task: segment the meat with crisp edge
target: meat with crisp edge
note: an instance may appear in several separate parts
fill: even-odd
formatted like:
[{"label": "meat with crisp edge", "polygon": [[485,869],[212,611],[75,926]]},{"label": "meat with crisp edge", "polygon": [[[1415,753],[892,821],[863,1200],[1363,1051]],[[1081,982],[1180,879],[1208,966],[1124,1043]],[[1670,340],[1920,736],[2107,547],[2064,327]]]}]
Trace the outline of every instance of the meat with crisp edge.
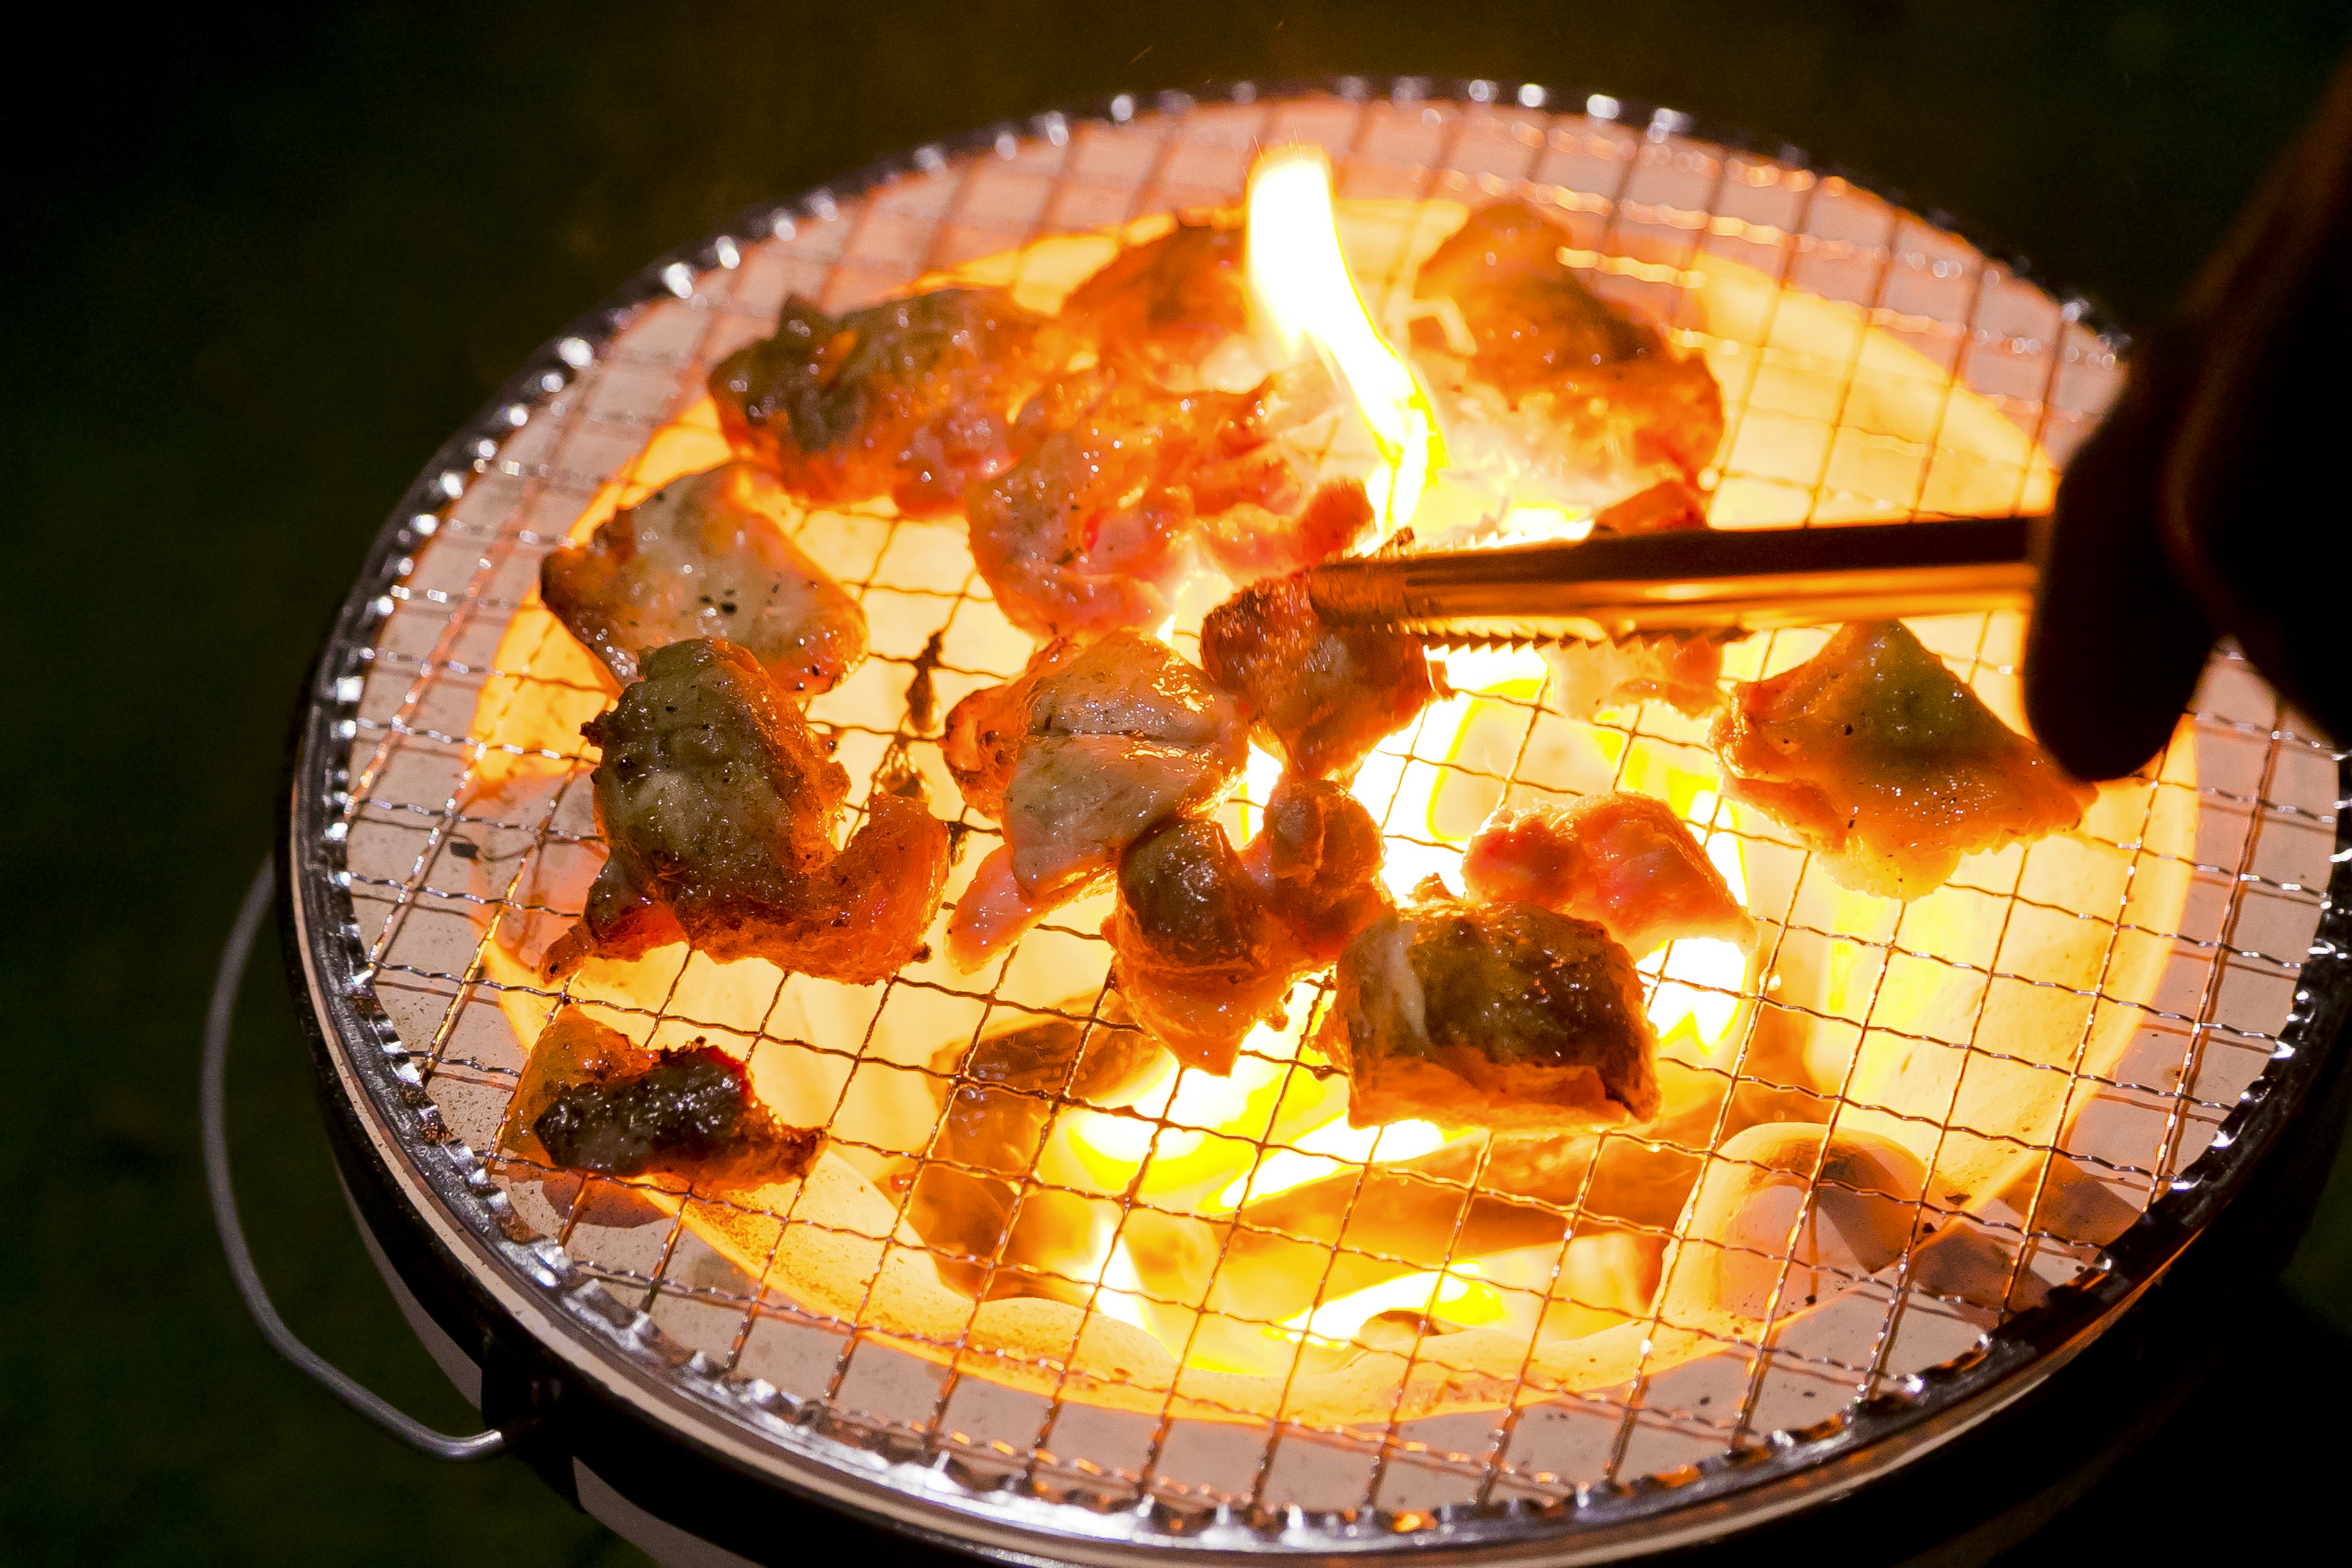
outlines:
[{"label": "meat with crisp edge", "polygon": [[1182,811],[1213,804],[1234,784],[1247,755],[1246,732],[1236,704],[1166,645],[1131,631],[1118,631],[1083,647],[1056,643],[1040,650],[1022,678],[967,696],[948,717],[945,755],[971,809],[1002,821],[1005,842],[983,859],[957,904],[948,932],[949,958],[968,971],[1007,946],[1036,921],[1110,873],[1123,850],[1151,826]]},{"label": "meat with crisp edge", "polygon": [[751,1189],[805,1175],[824,1140],[823,1130],[785,1126],[754,1098],[742,1063],[698,1038],[684,1049],[647,1050],[572,1005],[560,1010],[533,1046],[498,1138],[504,1153],[577,1171],[623,1177],[667,1175],[708,1191]]},{"label": "meat with crisp edge", "polygon": [[796,295],[785,300],[775,335],[739,349],[714,367],[708,380],[724,433],[736,450],[771,467],[793,496],[815,504],[843,504],[887,496],[906,516],[940,515],[955,511],[970,484],[999,474],[1012,464],[1011,432],[1014,411],[1066,358],[1068,345],[1058,329],[994,288],[945,288],[833,316]]},{"label": "meat with crisp edge", "polygon": [[1711,732],[1728,798],[1755,808],[1796,834],[1842,885],[1901,900],[1919,898],[1949,879],[1960,857],[2075,827],[2097,792],[2067,775],[2035,742],[2011,730],[1899,621],[1843,625],[1813,658],[1772,678],[1738,687]]},{"label": "meat with crisp edge", "polygon": [[1370,526],[1374,515],[1360,479],[1310,486],[1306,460],[1278,439],[1284,429],[1315,417],[1328,406],[1331,386],[1319,368],[1272,376],[1251,392],[1172,391],[1108,365],[1052,382],[1024,407],[1012,439],[1018,464],[967,495],[972,556],[1004,615],[1016,625],[1040,637],[1084,636],[1161,622],[1201,550],[1236,581],[1308,565],[1343,552]]},{"label": "meat with crisp edge", "polygon": [[1211,681],[1242,700],[1259,735],[1292,769],[1311,777],[1347,776],[1384,738],[1409,724],[1441,690],[1419,639],[1381,627],[1331,626],[1314,609],[1304,577],[1294,574],[1251,585],[1209,612],[1201,632],[1202,665]]},{"label": "meat with crisp edge", "polygon": [[1662,799],[1612,791],[1566,805],[1497,811],[1470,841],[1463,864],[1463,879],[1471,898],[1486,902],[1523,901],[1601,924],[1630,952],[1640,956],[1674,939],[1692,937],[1748,942],[1756,928],[1686,824]]},{"label": "meat with crisp edge", "polygon": [[1433,878],[1412,904],[1385,915],[1355,939],[1339,959],[1332,1000],[1315,1043],[1350,1077],[1349,1122],[1360,1128],[1417,1118],[1455,1127],[1564,1130],[1650,1120],[1663,1102],[1654,1063],[1655,1043],[1632,957],[1600,925],[1525,903],[1475,905],[1455,901]]},{"label": "meat with crisp edge", "polygon": [[866,820],[843,847],[834,843],[849,784],[845,771],[827,757],[799,710],[746,652],[717,639],[690,639],[656,650],[614,707],[582,728],[604,752],[593,777],[596,819],[608,845],[608,859],[591,889],[583,919],[548,952],[546,974],[560,978],[591,957],[625,961],[682,939],[716,962],[761,957],[789,971],[858,984],[880,980],[910,960],[937,910],[948,867],[949,829],[929,812],[909,771],[909,795],[877,787],[869,797]]},{"label": "meat with crisp edge", "polygon": [[1725,431],[1720,392],[1702,356],[1677,354],[1655,326],[1592,291],[1562,256],[1573,240],[1569,228],[1522,199],[1505,199],[1478,209],[1422,264],[1414,283],[1415,299],[1451,303],[1467,337],[1463,342],[1416,342],[1416,357],[1441,398],[1470,405],[1477,418],[1451,422],[1448,440],[1467,439],[1480,421],[1508,432],[1539,465],[1607,487],[1667,472],[1694,480],[1713,459]]},{"label": "meat with crisp edge", "polygon": [[674,480],[600,526],[588,541],[566,543],[544,558],[541,571],[541,597],[568,630],[624,683],[636,679],[641,659],[654,648],[695,637],[719,637],[751,653],[781,688],[800,696],[828,690],[865,658],[867,626],[857,602],[787,537],[784,524],[796,510],[773,475],[752,464],[735,462]]},{"label": "meat with crisp edge", "polygon": [[1129,847],[1118,863],[1117,908],[1102,930],[1114,947],[1116,982],[1140,1023],[1183,1063],[1220,1076],[1230,1072],[1249,1030],[1278,1011],[1298,977],[1330,962],[1353,936],[1388,907],[1378,882],[1381,841],[1369,813],[1337,785],[1285,775],[1273,791],[1263,832],[1237,854],[1221,826],[1197,816],[1161,823]]},{"label": "meat with crisp edge", "polygon": [[1061,310],[1060,321],[1096,343],[1104,359],[1139,369],[1164,384],[1181,385],[1222,346],[1247,331],[1249,316],[1244,232],[1237,225],[1179,220],[1171,230],[1147,241],[1128,246],[1068,295]]}]

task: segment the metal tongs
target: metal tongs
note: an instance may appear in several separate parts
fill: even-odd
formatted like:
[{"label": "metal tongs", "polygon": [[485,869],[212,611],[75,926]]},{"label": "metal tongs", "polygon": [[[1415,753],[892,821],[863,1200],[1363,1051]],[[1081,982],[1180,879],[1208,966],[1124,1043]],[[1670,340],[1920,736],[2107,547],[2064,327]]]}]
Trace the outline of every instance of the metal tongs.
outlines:
[{"label": "metal tongs", "polygon": [[2032,602],[2047,517],[2007,516],[1895,523],[1739,530],[1697,528],[1415,553],[1401,552],[1326,563],[1305,574],[1311,604],[1331,624],[1383,626],[1452,643],[1610,638],[1663,631],[1734,631],[2025,607]]}]

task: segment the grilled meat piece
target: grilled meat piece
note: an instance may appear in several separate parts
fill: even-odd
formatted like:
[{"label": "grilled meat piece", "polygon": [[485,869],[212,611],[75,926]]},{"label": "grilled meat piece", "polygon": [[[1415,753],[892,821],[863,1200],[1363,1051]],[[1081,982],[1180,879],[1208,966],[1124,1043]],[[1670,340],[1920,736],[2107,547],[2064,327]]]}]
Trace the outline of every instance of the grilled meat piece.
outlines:
[{"label": "grilled meat piece", "polygon": [[1118,863],[1117,909],[1103,929],[1114,947],[1117,982],[1139,1019],[1181,1062],[1218,1075],[1229,1073],[1248,1031],[1276,1012],[1298,978],[1330,960],[1387,906],[1377,884],[1381,839],[1368,812],[1334,785],[1286,776],[1274,792],[1265,829],[1243,852],[1235,853],[1222,826],[1193,816],[1164,822],[1131,844]]},{"label": "grilled meat piece", "polygon": [[841,504],[887,495],[907,516],[951,513],[970,486],[1010,467],[1013,414],[1049,374],[1065,345],[1058,331],[996,289],[946,288],[832,317],[797,295],[785,301],[775,335],[740,349],[716,365],[708,379],[724,432],[736,449],[772,468],[792,495],[814,504]]},{"label": "grilled meat piece", "polygon": [[1351,940],[1389,907],[1378,879],[1383,853],[1381,835],[1370,812],[1340,785],[1285,772],[1271,792],[1261,830],[1243,852],[1245,864],[1308,967],[1334,962]]},{"label": "grilled meat piece", "polygon": [[743,1065],[699,1038],[684,1049],[656,1052],[635,1046],[625,1036],[569,1005],[559,1012],[534,1045],[499,1136],[502,1152],[572,1170],[617,1176],[667,1175],[708,1191],[754,1188],[805,1175],[824,1140],[822,1129],[786,1127],[753,1097]]},{"label": "grilled meat piece", "polygon": [[1960,856],[2074,828],[2096,795],[2095,788],[2070,778],[2035,742],[2010,729],[1899,621],[1843,625],[1813,658],[1775,677],[1738,687],[1711,731],[1727,796],[1770,816],[1822,857],[1834,879],[1859,891],[1908,900],[1933,890],[1951,875]]},{"label": "grilled meat piece", "polygon": [[1248,330],[1249,309],[1244,231],[1236,226],[1180,220],[1171,230],[1149,241],[1128,246],[1068,295],[1060,320],[1097,343],[1105,361],[1135,366],[1164,384],[1181,384],[1215,350]]},{"label": "grilled meat piece", "polygon": [[1115,950],[1118,984],[1142,1024],[1180,1062],[1215,1074],[1229,1074],[1243,1039],[1255,1024],[1278,1007],[1301,967],[1286,936],[1219,825],[1199,818],[1181,818],[1160,825],[1130,846],[1119,861],[1117,910],[1104,929]]},{"label": "grilled meat piece", "polygon": [[1415,298],[1451,302],[1467,333],[1466,343],[1416,343],[1416,357],[1438,396],[1456,405],[1447,437],[1475,457],[1482,426],[1501,436],[1522,464],[1548,473],[1566,489],[1624,490],[1629,481],[1670,475],[1694,479],[1712,461],[1726,429],[1719,390],[1702,356],[1676,354],[1656,327],[1592,292],[1561,257],[1572,238],[1568,229],[1523,200],[1506,199],[1479,209],[1423,264],[1415,279]]},{"label": "grilled meat piece", "polygon": [[950,921],[947,947],[952,962],[975,968],[1048,912],[1112,870],[1122,849],[1152,826],[1185,809],[1210,804],[1232,786],[1246,757],[1246,734],[1235,705],[1164,643],[1121,630],[1079,650],[1049,646],[1013,683],[968,697],[949,717],[949,757],[971,808],[1001,818],[1005,842],[983,861]]},{"label": "grilled meat piece", "polygon": [[1676,938],[1701,937],[1747,943],[1756,929],[1686,824],[1662,799],[1628,793],[1610,793],[1582,798],[1568,805],[1499,812],[1472,838],[1462,867],[1465,884],[1473,898],[1486,902],[1525,902],[1601,924],[1630,952],[1640,955]]},{"label": "grilled meat piece", "polygon": [[1226,571],[1244,578],[1311,563],[1345,550],[1373,520],[1360,481],[1339,481],[1310,490],[1304,461],[1277,440],[1283,426],[1313,416],[1320,399],[1291,386],[1301,378],[1325,387],[1328,378],[1277,375],[1250,393],[1173,392],[1107,366],[1052,383],[1024,408],[1013,439],[1020,462],[966,498],[973,556],[1003,613],[1017,626],[1043,637],[1087,636],[1118,627],[1145,627],[1164,618],[1200,544]]},{"label": "grilled meat piece", "polygon": [[579,923],[548,952],[548,976],[566,975],[589,957],[625,960],[683,939],[717,962],[761,956],[789,971],[856,984],[877,982],[909,961],[937,908],[948,868],[949,833],[919,796],[875,790],[865,822],[841,848],[834,844],[849,779],[820,747],[800,711],[767,678],[751,654],[716,639],[691,639],[656,650],[615,706],[582,728],[604,752],[593,776],[596,817],[610,849]]},{"label": "grilled meat piece", "polygon": [[949,711],[942,739],[942,755],[969,808],[989,817],[1002,818],[1004,799],[1021,749],[1030,735],[1030,704],[1039,686],[1066,668],[1082,652],[1082,645],[1072,639],[1058,639],[1036,649],[1018,677],[970,693]]},{"label": "grilled meat piece", "polygon": [[[1737,633],[1641,633],[1611,641],[1549,643],[1540,649],[1552,669],[1550,705],[1571,719],[1590,719],[1601,709],[1644,700],[1663,700],[1690,717],[1701,716],[1719,705],[1722,648]],[[1670,479],[1601,510],[1594,517],[1592,533],[1620,535],[1706,528],[1703,500],[1686,483]]]},{"label": "grilled meat piece", "polygon": [[1243,700],[1259,734],[1294,771],[1316,778],[1349,773],[1385,737],[1410,723],[1440,691],[1418,639],[1380,627],[1336,627],[1325,623],[1311,605],[1305,578],[1293,574],[1248,586],[1209,613],[1202,630],[1202,666],[1210,679]]},{"label": "grilled meat piece", "polygon": [[788,538],[783,524],[794,510],[774,476],[751,464],[736,462],[673,481],[604,523],[584,542],[566,543],[545,558],[541,570],[541,596],[566,628],[624,683],[637,679],[641,658],[654,648],[698,636],[721,637],[753,655],[778,687],[800,696],[830,689],[866,657],[866,622],[858,603]]},{"label": "grilled meat piece", "polygon": [[1527,904],[1466,905],[1451,899],[1433,879],[1415,905],[1387,914],[1357,937],[1339,962],[1335,995],[1316,1043],[1350,1076],[1349,1123],[1365,1127],[1412,1118],[1496,1130],[1567,1129],[1652,1119],[1662,1104],[1653,1058],[1655,1043],[1631,956],[1599,925]]}]

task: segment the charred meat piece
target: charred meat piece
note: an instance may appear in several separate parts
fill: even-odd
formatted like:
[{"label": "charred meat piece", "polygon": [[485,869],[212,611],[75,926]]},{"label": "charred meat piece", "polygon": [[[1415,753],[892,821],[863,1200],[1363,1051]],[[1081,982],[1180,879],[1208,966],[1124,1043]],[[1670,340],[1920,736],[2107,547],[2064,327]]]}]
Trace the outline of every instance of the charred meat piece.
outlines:
[{"label": "charred meat piece", "polygon": [[563,625],[624,683],[636,679],[643,657],[658,647],[697,637],[719,637],[752,654],[778,687],[797,695],[812,695],[833,687],[866,657],[866,626],[857,602],[788,538],[782,525],[794,510],[774,476],[751,464],[738,462],[675,480],[604,523],[584,542],[566,543],[545,558],[541,570],[541,596]]},{"label": "charred meat piece", "polygon": [[1501,1131],[1573,1128],[1650,1120],[1662,1102],[1653,1058],[1655,1044],[1632,959],[1601,926],[1524,903],[1475,906],[1456,902],[1433,884],[1416,904],[1381,918],[1355,940],[1339,960],[1333,1002],[1317,1039],[1319,1048],[1350,1075],[1349,1122],[1363,1127],[1412,1118]]},{"label": "charred meat piece", "polygon": [[[1644,700],[1664,700],[1691,718],[1706,713],[1720,704],[1722,648],[1737,633],[1638,634],[1612,641],[1547,644],[1541,649],[1553,672],[1549,703],[1570,718],[1589,719],[1601,709]],[[1600,511],[1593,520],[1594,535],[1622,535],[1706,528],[1703,500],[1688,485],[1678,479],[1664,481]]]},{"label": "charred meat piece", "polygon": [[1440,691],[1419,640],[1380,627],[1336,627],[1326,623],[1314,608],[1303,576],[1290,575],[1247,587],[1209,613],[1202,630],[1202,663],[1210,679],[1244,702],[1255,729],[1293,770],[1312,778],[1349,774],[1384,738],[1409,724]]},{"label": "charred meat piece", "polygon": [[1070,1293],[1023,1266],[1066,1237],[1063,1215],[1046,1204],[1016,1201],[1022,1181],[1033,1170],[1055,1110],[1066,1103],[1103,1109],[1127,1105],[1148,1085],[1164,1058],[1156,1042],[1129,1022],[1115,994],[1097,1007],[1091,995],[1065,1002],[1059,1011],[1078,1016],[1037,1016],[986,1033],[976,1044],[952,1043],[932,1058],[931,1070],[945,1081],[940,1122],[927,1163],[919,1173],[908,1202],[907,1219],[933,1250],[943,1279],[976,1298]]},{"label": "charred meat piece", "polygon": [[669,1176],[709,1191],[754,1188],[805,1175],[824,1140],[823,1131],[785,1126],[754,1098],[742,1063],[699,1039],[685,1049],[656,1052],[635,1046],[625,1035],[567,1005],[535,1042],[499,1138],[504,1152],[568,1169],[615,1176]]},{"label": "charred meat piece", "polygon": [[1948,879],[1961,856],[2075,827],[2097,792],[2066,775],[2039,744],[2010,729],[1900,622],[1847,624],[1811,659],[1768,679],[1738,687],[1711,732],[1728,797],[1765,813],[1824,858],[1830,875],[1850,889],[1907,900],[1930,891]]},{"label": "charred meat piece", "polygon": [[1329,961],[1387,907],[1378,885],[1380,836],[1364,808],[1330,784],[1286,777],[1275,791],[1265,832],[1237,854],[1221,826],[1194,816],[1165,822],[1130,845],[1118,864],[1117,909],[1103,931],[1114,946],[1117,982],[1139,1021],[1183,1063],[1220,1076],[1230,1072],[1248,1031],[1276,1012],[1298,978]]},{"label": "charred meat piece", "polygon": [[1118,984],[1143,1026],[1183,1064],[1220,1075],[1231,1072],[1240,1044],[1253,1026],[1280,1005],[1300,967],[1285,931],[1219,825],[1195,817],[1163,823],[1133,843],[1119,860],[1117,909],[1104,932],[1113,943]]},{"label": "charred meat piece", "polygon": [[1679,937],[1710,938],[1747,943],[1755,927],[1685,823],[1663,800],[1627,792],[1588,796],[1570,805],[1498,813],[1472,839],[1463,862],[1464,881],[1473,898],[1486,902],[1527,902],[1602,925],[1629,952],[1640,955]]},{"label": "charred meat piece", "polygon": [[1095,342],[1105,361],[1134,365],[1165,384],[1177,384],[1194,374],[1215,350],[1247,330],[1249,311],[1243,230],[1235,226],[1180,220],[1171,230],[1146,242],[1128,246],[1070,294],[1061,311],[1061,321]]},{"label": "charred meat piece", "polygon": [[876,789],[864,823],[841,848],[834,844],[849,779],[823,752],[798,709],[777,689],[749,653],[716,639],[692,639],[656,650],[615,706],[582,729],[604,752],[593,774],[595,813],[610,855],[591,889],[583,920],[548,952],[548,975],[564,976],[590,957],[627,960],[681,939],[718,962],[761,956],[789,971],[861,984],[881,979],[908,962],[937,909],[948,866],[949,833],[919,797]]},{"label": "charred meat piece", "polygon": [[983,860],[950,923],[949,956],[965,969],[975,968],[1047,912],[1112,870],[1121,851],[1152,826],[1188,808],[1213,803],[1235,782],[1246,755],[1246,733],[1235,705],[1164,643],[1123,630],[1080,649],[1048,647],[1010,687],[968,696],[950,716],[948,753],[971,807],[1002,820],[1005,843]]},{"label": "charred meat piece", "polygon": [[839,504],[887,496],[908,516],[954,511],[969,485],[1009,468],[1013,414],[1051,371],[1061,339],[1052,325],[994,289],[950,287],[832,317],[798,296],[786,300],[775,335],[736,351],[712,369],[709,381],[724,432],[736,449],[772,468],[792,495],[815,504]]},{"label": "charred meat piece", "polygon": [[1019,464],[966,498],[972,553],[1002,611],[1017,626],[1042,637],[1088,636],[1114,628],[1147,626],[1164,618],[1200,543],[1227,570],[1247,577],[1320,561],[1347,548],[1373,519],[1360,481],[1344,481],[1310,489],[1304,464],[1279,442],[1274,421],[1307,418],[1316,400],[1292,400],[1279,376],[1250,393],[1170,392],[1141,377],[1104,367],[1053,383],[1024,409],[1014,438]]},{"label": "charred meat piece", "polygon": [[1368,810],[1340,785],[1286,772],[1271,792],[1262,829],[1243,853],[1251,873],[1265,890],[1269,905],[1310,967],[1333,962],[1358,933],[1387,910],[1387,898],[1378,880],[1383,852],[1381,832]]},{"label": "charred meat piece", "polygon": [[1438,394],[1471,406],[1475,417],[1448,424],[1451,443],[1457,425],[1486,422],[1509,434],[1540,465],[1563,464],[1562,477],[1616,484],[1646,474],[1671,473],[1693,479],[1712,461],[1725,429],[1719,389],[1702,357],[1677,355],[1656,327],[1594,293],[1561,257],[1572,239],[1568,228],[1521,199],[1507,199],[1479,209],[1422,265],[1413,286],[1417,299],[1451,302],[1467,336],[1466,343],[1423,344],[1418,358]]}]

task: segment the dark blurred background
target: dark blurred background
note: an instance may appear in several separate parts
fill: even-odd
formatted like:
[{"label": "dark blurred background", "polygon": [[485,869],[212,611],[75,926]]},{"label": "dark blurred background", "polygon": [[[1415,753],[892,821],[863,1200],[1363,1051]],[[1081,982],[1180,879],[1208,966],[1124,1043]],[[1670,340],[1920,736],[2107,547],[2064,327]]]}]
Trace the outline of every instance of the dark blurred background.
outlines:
[{"label": "dark blurred background", "polygon": [[[2243,5],[1926,0],[1481,5],[1464,0],[1195,0],[1181,6],[873,0],[852,6],[315,6],[285,22],[194,6],[159,23],[93,7],[49,48],[20,47],[12,90],[6,563],[0,584],[5,866],[14,889],[0,971],[12,1047],[0,1099],[0,1187],[18,1194],[0,1326],[0,1561],[611,1563],[643,1561],[510,1462],[442,1468],[396,1447],[270,1356],[234,1298],[205,1209],[194,1118],[198,1027],[220,937],[270,835],[287,717],[314,645],[382,519],[427,455],[535,345],[651,258],[760,199],[793,193],[899,146],[1108,90],[1359,69],[1537,79],[1676,106],[1854,168],[2011,246],[2136,325],[2159,312],[2315,96],[2352,28],[2343,0]],[[2334,1452],[2301,1434],[2352,1390],[2352,1164],[2339,1158],[2316,1225],[2283,1282],[2250,1278],[2221,1333],[2220,1372],[2157,1437],[2012,1554],[2029,1562],[2178,1547],[2183,1487],[2219,1497],[2259,1476],[2265,1535],[2323,1539],[2335,1523]],[[470,1416],[404,1327],[361,1248],[337,1190],[282,983],[264,962],[243,995],[230,1106],[238,1177],[262,1267],[298,1331],[404,1407],[453,1429]]]}]

